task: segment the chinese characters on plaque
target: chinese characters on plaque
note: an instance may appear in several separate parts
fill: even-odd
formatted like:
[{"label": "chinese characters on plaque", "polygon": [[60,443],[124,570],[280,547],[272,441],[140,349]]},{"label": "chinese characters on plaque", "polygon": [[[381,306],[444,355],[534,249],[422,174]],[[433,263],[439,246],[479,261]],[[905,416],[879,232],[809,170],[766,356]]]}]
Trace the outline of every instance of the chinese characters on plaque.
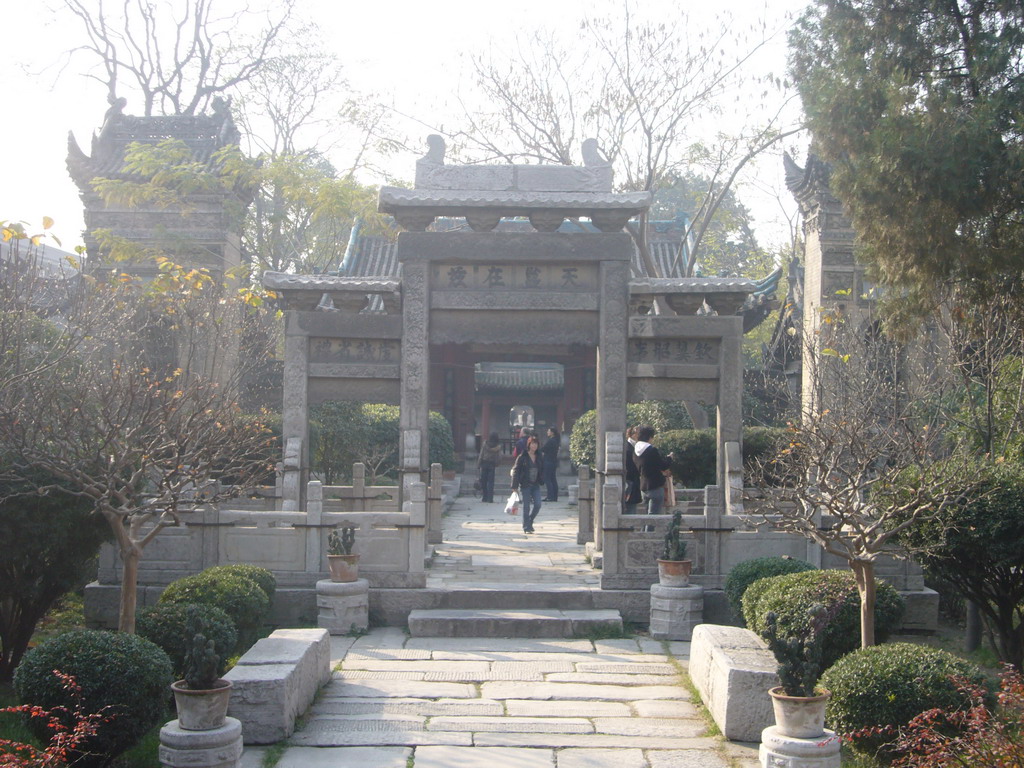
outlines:
[{"label": "chinese characters on plaque", "polygon": [[631,339],[629,343],[629,362],[636,363],[688,364],[718,364],[719,348],[720,343],[718,339]]},{"label": "chinese characters on plaque", "polygon": [[463,291],[511,291],[525,289],[559,291],[597,291],[597,267],[587,264],[436,264],[433,268],[432,283],[434,290]]},{"label": "chinese characters on plaque", "polygon": [[392,363],[396,364],[400,362],[400,342],[395,340],[310,338],[309,363]]}]

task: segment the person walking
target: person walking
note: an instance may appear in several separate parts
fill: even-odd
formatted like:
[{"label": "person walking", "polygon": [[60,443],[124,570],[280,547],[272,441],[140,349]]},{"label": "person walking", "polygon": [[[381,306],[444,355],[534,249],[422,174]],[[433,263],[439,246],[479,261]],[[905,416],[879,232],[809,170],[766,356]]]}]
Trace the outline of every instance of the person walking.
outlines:
[{"label": "person walking", "polygon": [[543,457],[544,473],[544,480],[546,488],[546,495],[545,502],[558,502],[558,482],[557,478],[558,460],[558,455],[560,448],[560,434],[554,427],[549,427],[547,431],[547,438],[540,451]]},{"label": "person walking", "polygon": [[664,505],[666,477],[665,470],[670,469],[674,453],[670,453],[665,458],[661,455],[657,448],[650,443],[656,432],[652,426],[641,426],[637,434],[637,442],[635,447],[636,463],[639,471],[642,500],[647,502],[648,506],[647,514],[652,515],[661,514]]},{"label": "person walking", "polygon": [[499,436],[497,432],[491,432],[486,442],[482,445],[478,460],[478,467],[483,503],[493,503],[495,471],[501,452]]},{"label": "person walking", "polygon": [[624,514],[636,514],[637,508],[641,501],[640,474],[636,462],[635,448],[637,440],[638,427],[634,425],[627,429],[623,461],[625,478],[624,499]]},{"label": "person walking", "polygon": [[541,484],[543,476],[543,457],[539,450],[539,442],[537,437],[532,435],[527,438],[524,452],[518,456],[512,470],[512,489],[519,492],[522,503],[522,521],[524,533],[530,534],[534,533],[533,522],[541,508]]}]

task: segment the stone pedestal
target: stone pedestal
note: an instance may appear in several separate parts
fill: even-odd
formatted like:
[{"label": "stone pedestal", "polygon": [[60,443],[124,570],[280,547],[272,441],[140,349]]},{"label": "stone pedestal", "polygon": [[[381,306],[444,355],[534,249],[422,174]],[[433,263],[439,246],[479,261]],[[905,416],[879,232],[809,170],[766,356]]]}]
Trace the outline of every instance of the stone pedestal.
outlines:
[{"label": "stone pedestal", "polygon": [[775,725],[763,729],[759,751],[759,761],[762,768],[841,768],[841,741],[834,732],[826,729],[820,737],[805,739],[783,736]]},{"label": "stone pedestal", "polygon": [[319,580],[316,585],[318,613],[318,626],[329,631],[330,635],[344,635],[354,630],[362,631],[368,629],[368,598],[369,584],[367,579],[358,579],[352,582],[335,582],[328,580]]},{"label": "stone pedestal", "polygon": [[213,730],[197,731],[184,730],[179,725],[178,719],[171,721],[161,728],[159,737],[160,741],[159,756],[160,765],[166,768],[239,768],[243,749],[242,729],[240,721],[231,717],[227,717],[223,726]]},{"label": "stone pedestal", "polygon": [[703,611],[703,587],[699,585],[691,585],[683,587],[671,587],[655,584],[651,586],[650,638],[689,641],[696,626],[702,623]]}]

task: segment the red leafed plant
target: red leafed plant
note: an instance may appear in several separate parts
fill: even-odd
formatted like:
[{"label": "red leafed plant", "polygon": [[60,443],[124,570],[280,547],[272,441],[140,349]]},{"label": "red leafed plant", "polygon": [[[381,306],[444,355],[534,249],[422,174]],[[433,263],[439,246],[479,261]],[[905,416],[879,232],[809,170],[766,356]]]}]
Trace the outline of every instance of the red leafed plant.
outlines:
[{"label": "red leafed plant", "polygon": [[40,749],[32,745],[0,738],[0,768],[61,768],[72,763],[82,754],[80,747],[87,739],[95,734],[99,724],[106,719],[103,713],[83,713],[82,708],[82,691],[73,677],[55,670],[54,675],[59,678],[75,703],[74,708],[70,711],[63,707],[48,710],[32,705],[24,705],[2,708],[0,712],[22,714],[34,718],[44,718],[49,720],[48,726],[51,732],[47,747]]},{"label": "red leafed plant", "polygon": [[987,693],[983,688],[964,682],[959,683],[960,690],[970,697],[971,707],[955,711],[935,709],[922,713],[911,721],[894,746],[893,752],[899,756],[893,762],[893,768],[1024,768],[1024,677],[1011,667],[1001,675],[1000,690],[994,707],[986,706]]}]

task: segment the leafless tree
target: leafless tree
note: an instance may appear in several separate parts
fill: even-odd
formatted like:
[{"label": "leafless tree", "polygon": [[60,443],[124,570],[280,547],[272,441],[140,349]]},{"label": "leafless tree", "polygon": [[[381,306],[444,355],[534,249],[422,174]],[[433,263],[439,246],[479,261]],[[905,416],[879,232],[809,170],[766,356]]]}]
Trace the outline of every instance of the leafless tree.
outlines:
[{"label": "leafless tree", "polygon": [[0,331],[6,346],[0,370],[0,452],[5,476],[24,479],[40,472],[58,479],[63,490],[88,498],[110,527],[123,564],[119,626],[122,631],[134,632],[138,567],[145,548],[165,527],[181,524],[183,514],[238,494],[266,475],[269,468],[268,435],[258,420],[244,414],[236,402],[244,370],[238,361],[260,361],[258,350],[239,356],[224,353],[237,348],[251,318],[241,307],[235,293],[203,273],[163,262],[160,276],[146,286],[116,272],[105,278],[83,278],[74,285],[72,299],[63,305],[61,317],[43,317],[8,290],[0,291]]},{"label": "leafless tree", "polygon": [[[963,502],[973,490],[971,452],[955,450],[942,407],[947,383],[924,345],[916,344],[911,350],[886,340],[873,322],[856,326],[838,311],[824,313],[821,331],[804,346],[804,366],[809,375],[804,379],[816,392],[801,417],[789,424],[787,445],[774,458],[761,462],[753,474],[751,506],[755,523],[807,538],[851,565],[861,600],[861,640],[863,646],[874,645],[875,561],[882,556],[906,557],[912,553],[897,543],[902,530],[938,518],[948,507]],[[896,485],[902,490],[898,495],[885,492]]]},{"label": "leafless tree", "polygon": [[[467,128],[453,135],[453,147],[483,158],[571,164],[583,139],[594,137],[616,169],[623,190],[653,191],[668,174],[696,168],[710,182],[702,205],[692,213],[686,239],[695,251],[724,196],[750,161],[798,128],[785,125],[789,99],[780,80],[752,76],[749,67],[772,34],[752,25],[751,34],[736,34],[737,25],[720,18],[713,31],[697,29],[684,14],[671,21],[650,22],[638,19],[627,1],[620,16],[585,20],[575,40],[567,43],[553,33],[539,33],[520,41],[511,56],[490,53],[473,59],[479,95],[464,102]],[[722,119],[747,93],[759,88],[779,109],[761,115],[747,114],[733,131],[709,131],[706,126]],[[652,274],[657,274],[647,248],[645,219],[632,232]]]},{"label": "leafless tree", "polygon": [[99,65],[91,77],[106,86],[111,105],[133,91],[143,96],[144,114],[194,115],[204,110],[214,96],[225,95],[251,79],[271,61],[287,35],[296,0],[284,0],[257,11],[245,5],[235,10],[225,10],[225,4],[216,0],[129,0],[106,4],[101,0],[63,0],[64,7],[80,21],[85,41],[70,53],[84,53]]}]

